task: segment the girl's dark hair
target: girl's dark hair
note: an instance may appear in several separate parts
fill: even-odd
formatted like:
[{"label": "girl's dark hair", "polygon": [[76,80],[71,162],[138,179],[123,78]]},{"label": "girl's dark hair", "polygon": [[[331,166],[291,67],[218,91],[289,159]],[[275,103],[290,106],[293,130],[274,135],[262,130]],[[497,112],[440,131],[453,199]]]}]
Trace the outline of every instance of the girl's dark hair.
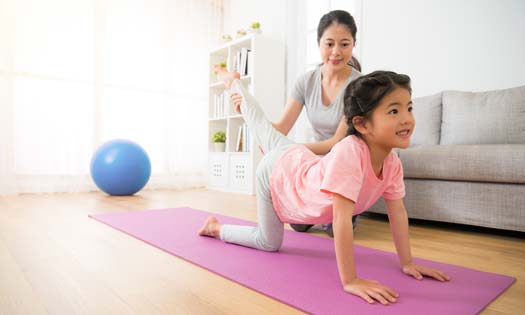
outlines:
[{"label": "girl's dark hair", "polygon": [[[349,29],[355,44],[357,29],[356,24],[354,18],[348,12],[341,10],[335,10],[329,12],[323,16],[321,18],[318,25],[317,32],[317,41],[320,45],[320,40],[324,33],[327,28],[334,24],[338,24],[345,25]],[[349,65],[361,72],[361,66],[358,60],[353,56],[352,57],[348,64]]]},{"label": "girl's dark hair", "polygon": [[344,99],[344,113],[348,126],[347,136],[352,135],[362,136],[356,129],[352,122],[353,118],[357,116],[362,116],[365,120],[369,120],[374,110],[383,98],[394,90],[399,87],[407,89],[411,93],[410,76],[389,71],[375,71],[371,73],[360,77],[350,83],[345,90]]}]

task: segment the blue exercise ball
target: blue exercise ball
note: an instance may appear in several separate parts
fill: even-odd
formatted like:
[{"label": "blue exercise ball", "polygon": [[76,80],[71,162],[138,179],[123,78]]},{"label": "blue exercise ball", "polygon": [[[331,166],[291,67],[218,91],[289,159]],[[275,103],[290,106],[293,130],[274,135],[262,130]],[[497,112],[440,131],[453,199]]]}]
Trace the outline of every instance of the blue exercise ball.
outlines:
[{"label": "blue exercise ball", "polygon": [[110,195],[117,196],[133,195],[144,187],[150,178],[151,170],[151,165],[150,160],[146,152],[140,145],[128,140],[116,139],[105,143],[97,149],[92,158],[90,168],[91,176],[98,188]]}]

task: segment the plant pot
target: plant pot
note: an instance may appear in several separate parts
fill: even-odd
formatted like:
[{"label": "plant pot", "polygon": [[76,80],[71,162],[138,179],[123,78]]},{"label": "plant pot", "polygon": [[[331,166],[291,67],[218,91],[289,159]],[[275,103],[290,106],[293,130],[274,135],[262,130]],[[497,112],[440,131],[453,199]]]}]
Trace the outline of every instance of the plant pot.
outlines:
[{"label": "plant pot", "polygon": [[225,152],[225,142],[215,142],[214,145],[215,152]]}]

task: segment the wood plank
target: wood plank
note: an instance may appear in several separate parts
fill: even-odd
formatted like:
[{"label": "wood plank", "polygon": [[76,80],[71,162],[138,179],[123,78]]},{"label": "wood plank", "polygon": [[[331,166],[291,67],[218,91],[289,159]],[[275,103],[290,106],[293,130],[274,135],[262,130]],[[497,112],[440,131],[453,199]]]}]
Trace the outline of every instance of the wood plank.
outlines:
[{"label": "wood plank", "polygon": [[5,245],[3,241],[0,241],[0,277],[2,285],[0,285],[0,314],[47,314],[46,310],[41,302],[39,297],[25,277],[23,272]]}]

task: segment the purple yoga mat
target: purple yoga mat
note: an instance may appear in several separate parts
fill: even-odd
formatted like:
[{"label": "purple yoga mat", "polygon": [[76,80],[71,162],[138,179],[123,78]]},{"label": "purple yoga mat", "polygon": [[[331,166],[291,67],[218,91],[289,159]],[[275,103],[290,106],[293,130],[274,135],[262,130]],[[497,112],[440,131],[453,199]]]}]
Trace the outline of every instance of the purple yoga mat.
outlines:
[{"label": "purple yoga mat", "polygon": [[[94,215],[89,216],[165,251],[305,312],[313,314],[426,314],[476,314],[480,311],[514,282],[515,278],[421,259],[414,259],[418,263],[442,270],[452,277],[452,281],[444,283],[430,279],[416,280],[402,273],[395,254],[355,245],[355,259],[359,277],[376,280],[395,289],[400,295],[397,303],[386,306],[377,303],[370,305],[359,298],[343,291],[340,284],[336,263],[333,240],[303,233],[286,231],[283,247],[279,252],[271,253],[226,243],[216,239],[198,236],[197,231],[212,213],[188,208],[171,209]],[[213,213],[222,223],[251,225],[255,223]]]}]

